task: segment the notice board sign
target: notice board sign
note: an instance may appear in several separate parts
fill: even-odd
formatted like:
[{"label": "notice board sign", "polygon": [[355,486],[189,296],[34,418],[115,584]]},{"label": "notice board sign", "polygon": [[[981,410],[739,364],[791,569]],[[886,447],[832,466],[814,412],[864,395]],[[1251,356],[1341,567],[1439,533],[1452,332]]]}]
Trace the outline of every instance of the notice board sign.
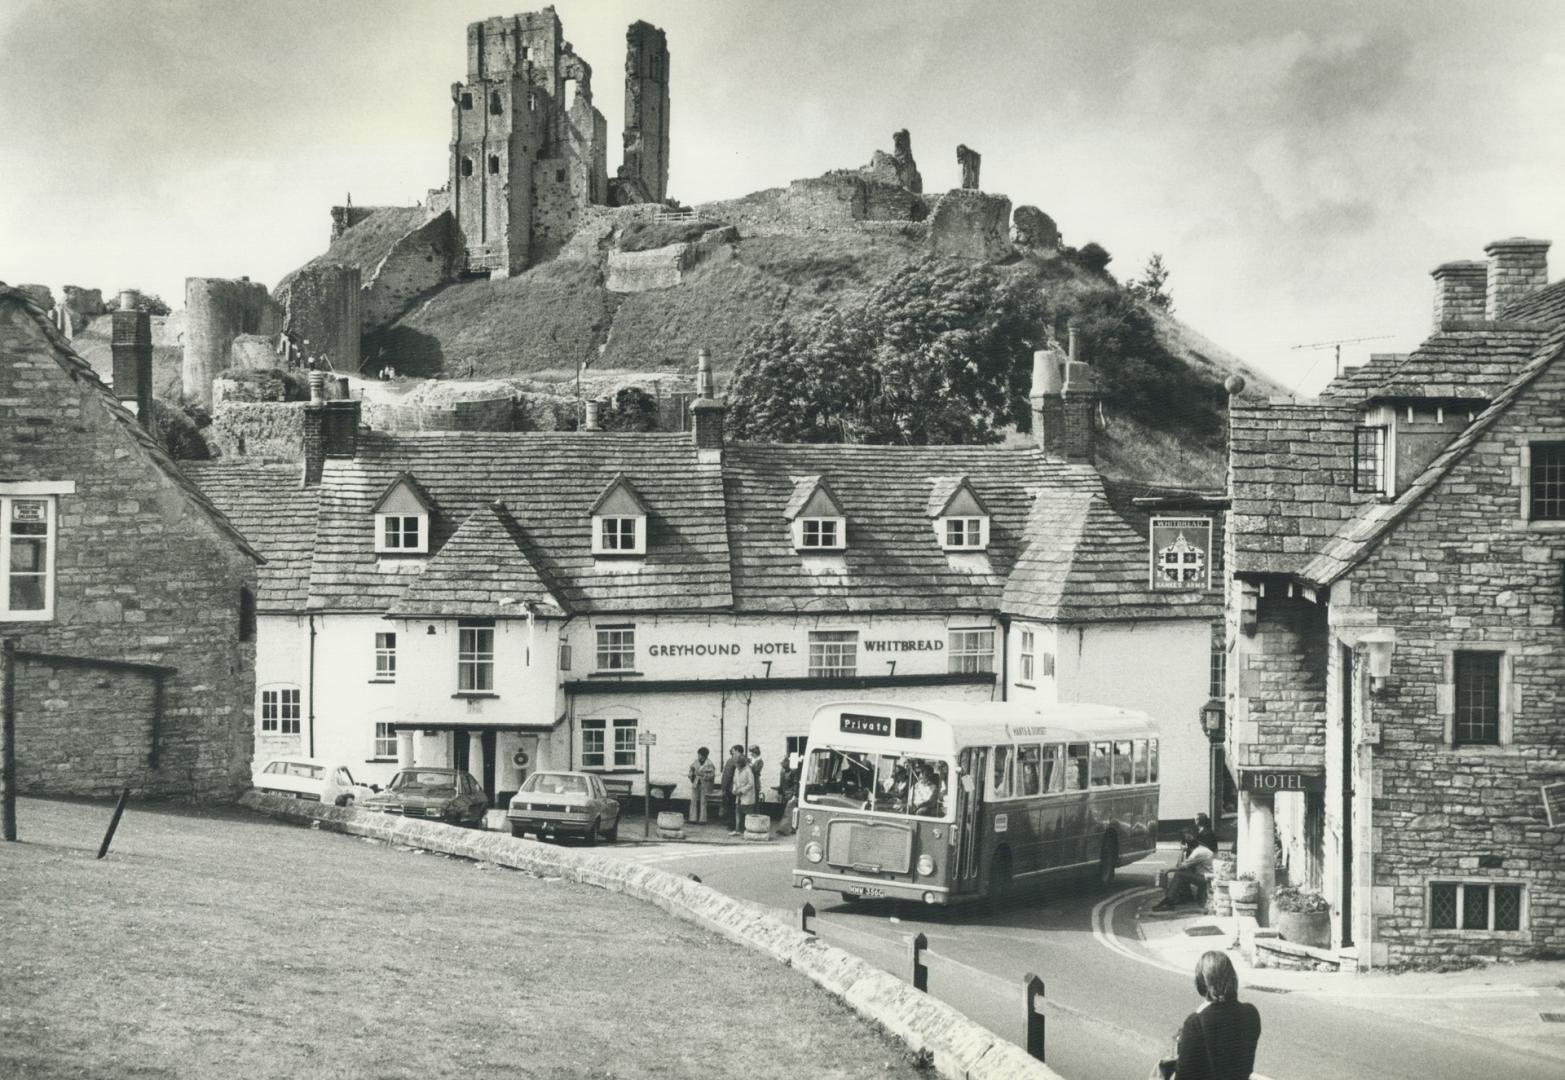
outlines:
[{"label": "notice board sign", "polygon": [[1558,828],[1565,827],[1565,781],[1542,785],[1541,790],[1549,828]]}]

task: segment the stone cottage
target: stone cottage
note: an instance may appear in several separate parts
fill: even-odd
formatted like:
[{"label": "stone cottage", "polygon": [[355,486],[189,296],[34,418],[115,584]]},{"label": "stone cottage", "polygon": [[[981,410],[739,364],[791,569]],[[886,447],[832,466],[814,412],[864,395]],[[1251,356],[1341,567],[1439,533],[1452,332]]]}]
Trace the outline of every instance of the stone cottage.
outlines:
[{"label": "stone cottage", "polygon": [[14,654],[17,789],[20,793],[98,795],[129,786],[139,794],[216,798],[231,796],[248,786],[253,742],[249,708],[254,678],[254,592],[259,556],[226,518],[185,477],[142,427],[151,420],[151,339],[148,315],[134,310],[134,298],[113,315],[113,390],[105,386],[38,307],[20,291],[0,285],[0,634]]},{"label": "stone cottage", "polygon": [[1565,818],[1545,805],[1565,775],[1565,283],[1546,286],[1546,242],[1511,238],[1488,245],[1488,261],[1448,263],[1437,268],[1433,334],[1410,355],[1380,355],[1336,378],[1316,401],[1266,403],[1235,398],[1230,408],[1232,517],[1229,537],[1227,751],[1240,788],[1239,869],[1320,888],[1332,905],[1333,943],[1345,961],[1367,966],[1457,955],[1525,957],[1565,943]]}]

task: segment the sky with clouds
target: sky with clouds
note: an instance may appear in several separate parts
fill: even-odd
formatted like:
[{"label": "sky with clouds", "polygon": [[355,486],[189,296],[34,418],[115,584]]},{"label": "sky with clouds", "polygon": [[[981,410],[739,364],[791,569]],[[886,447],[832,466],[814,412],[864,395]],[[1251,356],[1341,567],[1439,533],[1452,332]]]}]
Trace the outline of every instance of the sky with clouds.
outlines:
[{"label": "sky with clouds", "polygon": [[[1330,372],[1330,353],[1291,350],[1293,344],[1385,335],[1386,339],[1344,348],[1345,361],[1412,347],[1427,332],[1434,265],[1482,255],[1486,241],[1514,234],[1565,240],[1565,3],[1447,0],[1144,0],[556,0],[567,37],[594,67],[595,102],[608,118],[611,173],[618,162],[624,27],[639,17],[666,29],[672,58],[672,193],[686,203],[728,197],[865,161],[905,126],[929,191],[958,185],[954,146],[963,142],[983,153],[983,187],[1050,212],[1071,244],[1101,242],[1121,278],[1136,274],[1153,251],[1165,256],[1178,315],[1287,385],[1313,392]],[[147,288],[180,306],[185,276],[277,278],[325,248],[332,203],[414,203],[445,177],[451,83],[465,74],[465,23],[527,6],[476,0],[5,0],[0,22],[0,281]]]}]

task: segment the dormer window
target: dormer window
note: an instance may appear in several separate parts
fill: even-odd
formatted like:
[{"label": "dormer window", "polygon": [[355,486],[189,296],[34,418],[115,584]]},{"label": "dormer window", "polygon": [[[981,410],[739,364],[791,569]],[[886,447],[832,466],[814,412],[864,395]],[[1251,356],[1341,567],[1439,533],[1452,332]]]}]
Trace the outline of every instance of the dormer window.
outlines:
[{"label": "dormer window", "polygon": [[594,555],[619,557],[626,556],[644,556],[647,551],[647,524],[648,514],[646,504],[628,478],[621,474],[612,479],[590,511],[592,520],[592,551]]},{"label": "dormer window", "polygon": [[986,550],[989,542],[990,516],[987,507],[972,489],[966,477],[938,478],[933,482],[928,505],[928,516],[933,520],[937,539],[944,551],[953,552]]},{"label": "dormer window", "polygon": [[791,524],[792,542],[797,551],[840,551],[846,548],[846,518],[840,503],[826,480],[819,476],[795,477],[793,493],[784,511],[784,516]]},{"label": "dormer window", "polygon": [[378,554],[428,554],[431,500],[412,476],[405,473],[393,480],[374,507],[375,549]]},{"label": "dormer window", "polygon": [[802,549],[839,549],[844,547],[845,519],[834,517],[828,518],[802,518],[798,520],[799,532],[797,546]]}]

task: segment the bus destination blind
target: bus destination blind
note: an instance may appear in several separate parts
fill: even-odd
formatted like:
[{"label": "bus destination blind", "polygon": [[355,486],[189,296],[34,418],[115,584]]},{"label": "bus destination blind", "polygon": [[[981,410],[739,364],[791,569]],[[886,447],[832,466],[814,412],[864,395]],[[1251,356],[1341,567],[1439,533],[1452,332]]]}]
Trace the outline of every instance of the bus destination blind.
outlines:
[{"label": "bus destination blind", "polygon": [[891,736],[891,719],[886,717],[851,714],[840,714],[839,728],[843,733]]},{"label": "bus destination blind", "polygon": [[[841,714],[839,720],[839,728],[843,733],[883,736],[890,737],[893,733],[893,724],[891,718],[856,714]],[[920,739],[922,735],[922,721],[917,719],[899,718],[895,721],[895,737],[906,739]]]}]

